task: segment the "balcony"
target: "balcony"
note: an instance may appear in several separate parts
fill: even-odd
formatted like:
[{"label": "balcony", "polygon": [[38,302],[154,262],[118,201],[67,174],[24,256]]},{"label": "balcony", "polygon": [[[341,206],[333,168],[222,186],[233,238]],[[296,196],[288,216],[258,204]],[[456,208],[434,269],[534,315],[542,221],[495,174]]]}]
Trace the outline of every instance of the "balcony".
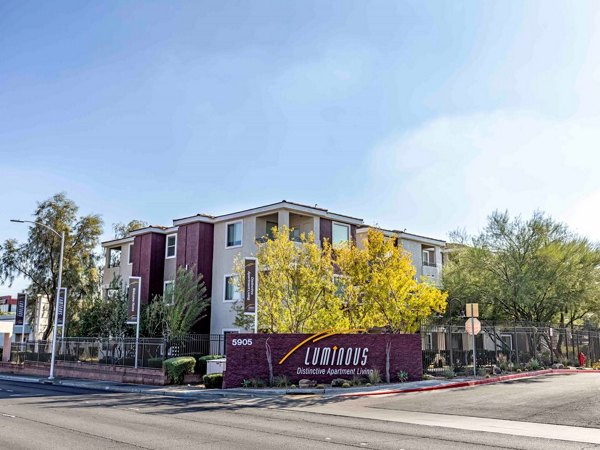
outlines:
[{"label": "balcony", "polygon": [[[307,237],[309,233],[314,232],[314,226],[315,218],[311,216],[307,216],[294,213],[289,213],[289,223],[287,224],[290,229],[290,233],[289,237],[291,241],[300,242],[303,233]],[[255,238],[257,243],[263,243],[273,238],[273,228],[275,227],[279,228],[282,226],[281,222],[285,223],[284,221],[280,221],[280,217],[278,213],[273,213],[273,214],[262,216],[258,216],[256,219],[256,234]]]}]

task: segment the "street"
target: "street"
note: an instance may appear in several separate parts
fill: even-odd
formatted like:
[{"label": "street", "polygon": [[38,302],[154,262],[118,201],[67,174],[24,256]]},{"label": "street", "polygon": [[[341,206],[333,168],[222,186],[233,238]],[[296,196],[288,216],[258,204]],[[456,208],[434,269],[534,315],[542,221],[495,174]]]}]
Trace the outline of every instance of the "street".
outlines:
[{"label": "street", "polygon": [[483,448],[556,449],[600,448],[600,414],[596,407],[600,398],[600,378],[597,374],[581,375],[556,375],[465,389],[375,397],[345,398],[290,397],[286,398],[187,399],[171,397],[107,393],[56,386],[0,381],[0,449],[91,449],[124,448],[165,449],[201,448],[212,449],[287,449],[354,448],[392,449],[472,449]]}]

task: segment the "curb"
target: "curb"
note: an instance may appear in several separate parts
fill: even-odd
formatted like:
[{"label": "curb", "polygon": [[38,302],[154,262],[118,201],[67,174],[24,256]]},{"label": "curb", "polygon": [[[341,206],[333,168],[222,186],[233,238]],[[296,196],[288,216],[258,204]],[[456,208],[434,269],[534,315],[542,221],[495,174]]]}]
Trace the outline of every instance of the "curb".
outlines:
[{"label": "curb", "polygon": [[158,387],[142,387],[122,385],[102,385],[91,382],[72,381],[60,379],[50,380],[46,378],[24,377],[6,374],[0,374],[0,380],[26,383],[54,385],[104,392],[129,393],[148,395],[157,395],[169,397],[192,398],[259,397],[274,397],[286,395],[325,395],[330,398],[339,397],[360,397],[432,391],[447,389],[463,388],[540,376],[563,374],[600,373],[600,370],[545,369],[539,371],[497,376],[492,378],[454,382],[432,386],[427,386],[416,388],[379,390],[358,392],[334,393],[325,389],[297,389],[259,390],[221,389],[199,390],[188,390],[172,391]]},{"label": "curb", "polygon": [[497,377],[478,380],[466,381],[419,388],[399,389],[380,391],[368,392],[346,393],[337,395],[337,397],[358,397],[382,395],[406,393],[423,392],[447,389],[471,387],[482,385],[509,381],[517,379],[530,378],[540,376],[560,374],[600,373],[600,370],[581,370],[559,369],[546,369],[538,371],[507,375],[502,375]]},{"label": "curb", "polygon": [[16,382],[30,383],[41,384],[46,384],[51,383],[50,381],[45,378],[37,378],[23,377],[16,375],[12,375],[0,374],[0,380]]}]

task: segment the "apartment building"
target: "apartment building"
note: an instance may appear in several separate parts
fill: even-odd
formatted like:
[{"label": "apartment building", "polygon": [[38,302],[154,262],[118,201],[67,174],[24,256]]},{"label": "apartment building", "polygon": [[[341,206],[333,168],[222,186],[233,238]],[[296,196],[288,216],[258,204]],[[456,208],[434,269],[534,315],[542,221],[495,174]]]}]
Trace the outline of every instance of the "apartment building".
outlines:
[{"label": "apartment building", "polygon": [[[403,249],[410,253],[412,259],[412,263],[416,270],[416,276],[417,280],[421,280],[424,278],[436,285],[440,285],[441,281],[443,258],[443,254],[445,247],[445,241],[396,230],[382,230],[385,236],[397,240],[397,245],[401,245]],[[362,247],[365,238],[366,239],[369,226],[358,228],[357,235],[357,247]]]},{"label": "apartment building", "polygon": [[[210,317],[199,325],[196,332],[220,334],[245,331],[233,326],[235,314],[230,307],[240,296],[229,281],[236,256],[246,257],[255,255],[258,243],[268,238],[274,226],[281,227],[286,226],[292,229],[292,239],[299,239],[301,233],[313,232],[318,244],[326,239],[334,244],[352,239],[359,245],[369,227],[361,219],[333,212],[320,207],[285,201],[218,216],[199,214],[173,220],[173,227],[153,226],[134,231],[125,238],[104,242],[105,266],[103,287],[110,296],[110,284],[115,276],[119,276],[125,281],[131,276],[141,276],[141,303],[148,303],[154,295],[161,294],[172,287],[177,267],[188,267],[203,275],[211,300]],[[407,233],[385,230],[386,234],[395,238],[411,253],[418,277],[426,276],[436,283],[440,282],[443,241]]]}]

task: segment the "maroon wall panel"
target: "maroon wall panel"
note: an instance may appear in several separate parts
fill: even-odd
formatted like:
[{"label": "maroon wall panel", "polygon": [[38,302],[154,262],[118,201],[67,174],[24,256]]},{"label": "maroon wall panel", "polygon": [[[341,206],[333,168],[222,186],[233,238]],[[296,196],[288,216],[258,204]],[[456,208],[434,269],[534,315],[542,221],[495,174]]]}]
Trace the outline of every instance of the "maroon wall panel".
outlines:
[{"label": "maroon wall panel", "polygon": [[187,226],[183,225],[178,228],[177,237],[176,262],[176,267],[185,266],[186,256],[187,229]]},{"label": "maroon wall panel", "polygon": [[141,276],[141,287],[140,292],[142,304],[146,304],[151,300],[154,295],[162,294],[164,277],[165,239],[165,235],[157,233],[148,233],[135,236],[133,249],[134,253],[132,269],[132,276]]},{"label": "maroon wall panel", "polygon": [[[207,294],[210,298],[212,294],[212,276],[213,254],[214,226],[203,222],[196,222],[191,224],[181,225],[178,230],[177,267],[183,267],[194,268],[194,274],[202,273],[207,290]],[[195,332],[202,333],[208,333],[210,330],[210,311],[207,311],[207,315],[205,319],[199,322],[194,329]]]},{"label": "maroon wall panel", "polygon": [[332,221],[328,219],[321,218],[320,221],[320,241],[323,242],[325,238],[326,239],[331,243],[332,239]]},{"label": "maroon wall panel", "polygon": [[199,229],[199,224],[198,222],[187,225],[186,255],[186,264],[189,268],[193,268],[195,274],[197,274],[198,269],[199,235],[198,231]]},{"label": "maroon wall panel", "polygon": [[267,344],[270,350],[274,376],[285,375],[294,383],[301,379],[308,379],[323,383],[329,383],[336,378],[350,379],[354,376],[366,377],[371,370],[378,369],[384,382],[386,378],[386,347],[390,345],[390,382],[398,382],[397,373],[402,370],[407,372],[410,380],[420,380],[422,376],[422,355],[420,334],[339,334],[330,336],[317,341],[310,339],[301,346],[282,362],[283,358],[297,345],[311,337],[306,334],[232,334],[227,335],[227,364],[223,387],[228,388],[240,388],[244,379],[260,378],[268,382],[269,376],[267,353]]},{"label": "maroon wall panel", "polygon": [[163,295],[164,281],[164,271],[166,243],[166,234],[151,233],[151,247],[150,274],[149,293],[148,302],[156,295]]}]

